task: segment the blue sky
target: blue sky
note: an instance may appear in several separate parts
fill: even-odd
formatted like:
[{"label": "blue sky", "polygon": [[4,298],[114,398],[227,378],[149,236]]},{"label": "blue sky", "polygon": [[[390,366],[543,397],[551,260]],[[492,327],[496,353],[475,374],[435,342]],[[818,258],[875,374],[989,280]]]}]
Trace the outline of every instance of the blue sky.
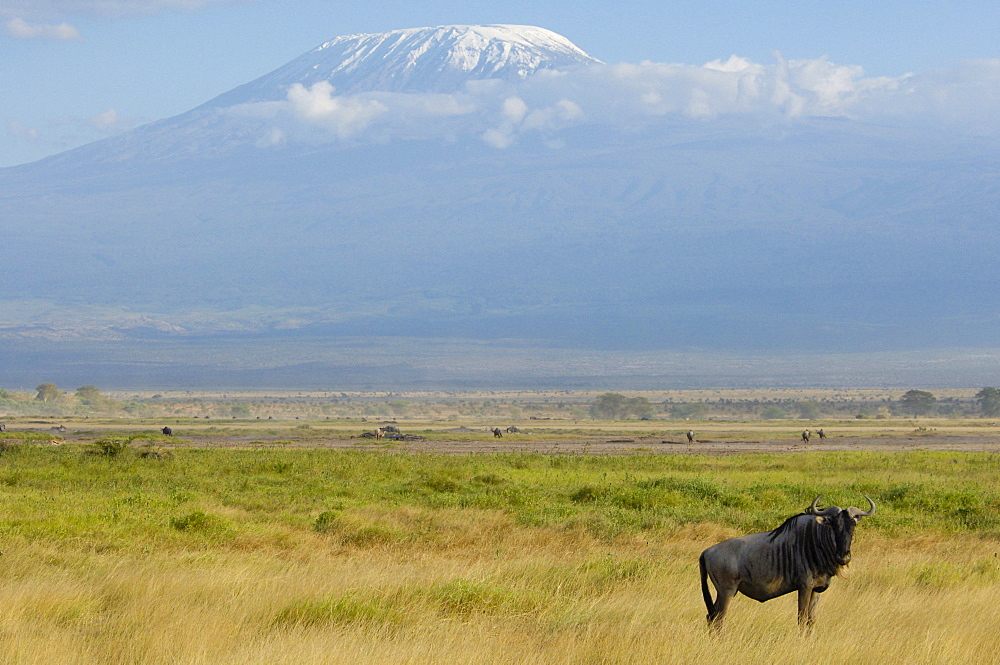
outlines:
[{"label": "blue sky", "polygon": [[1000,6],[991,1],[905,2],[764,1],[600,2],[589,0],[575,2],[450,0],[419,4],[408,0],[374,0],[364,3],[309,0],[0,0],[0,167],[27,162],[148,122],[181,113],[219,94],[270,71],[328,39],[338,35],[447,24],[509,23],[539,25],[564,35],[592,55],[609,63],[640,62],[699,64],[736,54],[758,63],[773,63],[777,52],[786,59],[827,59],[839,65],[862,67],[866,77],[938,72],[934,80],[945,80],[958,62],[1000,58]]}]

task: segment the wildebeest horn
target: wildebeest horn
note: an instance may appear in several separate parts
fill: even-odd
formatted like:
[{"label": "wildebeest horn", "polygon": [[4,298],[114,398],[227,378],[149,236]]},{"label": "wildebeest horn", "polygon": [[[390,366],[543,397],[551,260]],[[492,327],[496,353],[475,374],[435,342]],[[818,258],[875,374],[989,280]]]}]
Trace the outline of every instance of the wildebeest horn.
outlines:
[{"label": "wildebeest horn", "polygon": [[819,514],[818,509],[818,501],[822,498],[823,494],[819,494],[813,501],[809,508],[805,512],[805,514],[814,515]]},{"label": "wildebeest horn", "polygon": [[870,516],[876,512],[876,504],[868,495],[864,495],[870,504],[870,509],[867,511],[862,511],[858,508],[852,506],[848,509],[851,517],[853,518]]}]

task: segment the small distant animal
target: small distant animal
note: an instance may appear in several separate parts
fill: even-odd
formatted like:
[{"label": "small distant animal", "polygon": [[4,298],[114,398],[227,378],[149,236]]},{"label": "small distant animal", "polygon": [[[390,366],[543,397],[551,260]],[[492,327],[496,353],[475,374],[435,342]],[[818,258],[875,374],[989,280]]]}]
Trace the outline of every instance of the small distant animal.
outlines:
[{"label": "small distant animal", "polygon": [[376,440],[383,438],[384,434],[384,429],[380,427],[381,428],[376,428],[375,432],[374,433]]},{"label": "small distant animal", "polygon": [[4,423],[0,423],[0,431],[4,431],[6,430],[6,426]]},{"label": "small distant animal", "polygon": [[518,427],[514,426],[510,426],[506,428],[506,432],[509,434],[514,433],[520,433],[521,430]]},{"label": "small distant animal", "polygon": [[810,431],[811,430],[807,429],[802,432],[802,439],[804,443],[808,443],[810,439]]},{"label": "small distant animal", "polygon": [[816,431],[818,435],[821,440],[826,438],[826,436],[823,429],[821,428]]},{"label": "small distant animal", "polygon": [[499,427],[495,427],[492,431],[493,434],[495,438],[502,438],[503,434]]},{"label": "small distant animal", "polygon": [[168,436],[172,436],[173,434],[172,429],[168,426],[164,426],[161,431],[163,435]]},{"label": "small distant animal", "polygon": [[686,434],[688,442],[689,443],[693,443],[694,439],[694,432],[690,429]]},{"label": "small distant animal", "polygon": [[[876,503],[866,495],[871,507],[867,512],[854,507],[843,509],[834,505],[819,511],[820,494],[803,513],[791,517],[774,530],[725,540],[703,551],[699,560],[703,597],[708,611],[707,618],[710,627],[717,628],[721,625],[730,602],[739,592],[761,603],[794,591],[798,591],[798,622],[802,632],[810,632],[815,621],[815,609],[819,593],[826,591],[833,576],[837,575],[851,560],[851,546],[855,528],[860,518],[875,514]],[[716,600],[712,600],[708,584],[709,578],[716,589]]]}]

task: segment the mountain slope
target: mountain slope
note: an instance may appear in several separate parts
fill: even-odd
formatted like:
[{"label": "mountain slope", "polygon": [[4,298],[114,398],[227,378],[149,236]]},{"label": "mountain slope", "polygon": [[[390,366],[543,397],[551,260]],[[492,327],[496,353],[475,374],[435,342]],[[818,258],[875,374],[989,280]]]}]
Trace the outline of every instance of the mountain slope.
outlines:
[{"label": "mountain slope", "polygon": [[[999,153],[996,144],[830,117],[768,119],[735,114],[712,117],[659,111],[618,127],[575,108],[555,82],[570,78],[550,71],[583,68],[588,75],[570,82],[591,98],[610,96],[612,113],[623,100],[586,88],[602,65],[551,32],[526,27],[492,26],[425,29],[339,38],[190,112],[37,163],[0,171],[0,207],[6,232],[0,282],[8,338],[64,334],[98,338],[216,335],[405,336],[493,340],[528,339],[579,347],[869,350],[921,346],[991,345],[996,338],[1000,296],[990,283],[996,249],[995,211],[1000,208]],[[292,86],[314,90],[323,83],[358,94],[340,98],[321,86],[313,101],[325,115],[301,120],[287,95]],[[342,119],[381,104],[385,125],[369,135],[342,133]],[[11,319],[29,300],[56,303],[44,317]],[[477,87],[502,89],[491,96],[443,93]],[[419,114],[430,133],[422,134],[406,123]],[[657,99],[635,86],[642,104]],[[134,321],[169,321],[154,329]],[[51,316],[67,319],[54,333]]]}]

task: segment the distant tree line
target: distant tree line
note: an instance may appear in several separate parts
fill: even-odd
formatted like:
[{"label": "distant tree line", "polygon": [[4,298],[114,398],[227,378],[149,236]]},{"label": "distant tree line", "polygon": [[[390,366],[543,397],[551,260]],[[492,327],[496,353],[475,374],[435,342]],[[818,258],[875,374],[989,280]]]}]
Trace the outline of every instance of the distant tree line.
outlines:
[{"label": "distant tree line", "polygon": [[941,417],[1000,417],[1000,388],[987,387],[980,390],[971,401],[952,398],[940,400],[931,392],[915,389],[907,391],[897,400],[748,399],[740,400],[722,398],[715,401],[667,402],[660,404],[645,404],[630,408],[629,398],[617,393],[604,393],[593,400],[590,407],[590,415],[595,418],[607,419],[651,416],[693,420],[715,417],[774,419],[875,418],[934,416]]},{"label": "distant tree line", "polygon": [[43,382],[30,392],[0,389],[0,416],[30,415],[172,417],[244,419],[293,418],[357,418],[380,419],[403,418],[481,418],[492,423],[541,419],[703,419],[710,418],[815,420],[819,419],[944,417],[949,418],[1000,418],[1000,388],[986,386],[971,396],[940,398],[925,390],[912,389],[897,397],[868,398],[848,393],[820,398],[704,398],[693,401],[667,400],[653,403],[645,396],[628,396],[614,391],[591,397],[566,391],[560,394],[539,396],[500,395],[479,397],[445,394],[432,398],[388,393],[380,397],[333,392],[318,394],[241,395],[180,393],[125,397],[108,395],[95,385],[84,385],[72,390],[62,390],[53,382]]},{"label": "distant tree line", "polygon": [[590,407],[590,415],[596,419],[607,419],[648,418],[653,415],[654,407],[646,397],[627,397],[619,393],[607,392],[597,396]]}]

